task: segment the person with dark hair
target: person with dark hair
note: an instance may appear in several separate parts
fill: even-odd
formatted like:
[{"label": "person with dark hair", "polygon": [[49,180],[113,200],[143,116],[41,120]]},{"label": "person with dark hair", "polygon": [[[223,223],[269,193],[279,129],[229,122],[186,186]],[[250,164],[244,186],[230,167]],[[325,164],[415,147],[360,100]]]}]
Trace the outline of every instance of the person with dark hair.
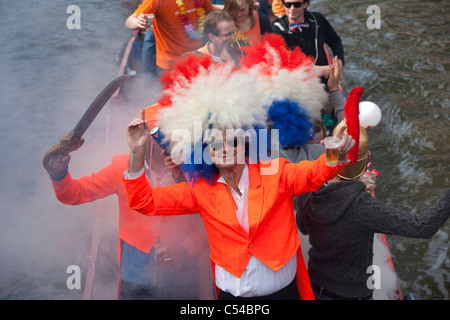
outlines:
[{"label": "person with dark hair", "polygon": [[328,64],[329,64],[324,47],[324,43],[330,47],[333,54],[338,57],[340,64],[344,65],[344,52],[341,39],[328,21],[321,13],[308,11],[309,0],[278,0],[283,4],[285,14],[277,19],[273,23],[273,32],[282,35],[288,47],[292,48],[299,47],[305,54],[314,58],[319,75],[327,79],[330,72]]},{"label": "person with dark hair", "polygon": [[205,38],[207,39],[206,45],[196,51],[200,53],[209,55],[217,62],[224,62],[232,60],[225,47],[229,44],[231,38],[234,34],[236,27],[233,20],[233,17],[224,11],[213,11],[206,17],[204,27]]}]

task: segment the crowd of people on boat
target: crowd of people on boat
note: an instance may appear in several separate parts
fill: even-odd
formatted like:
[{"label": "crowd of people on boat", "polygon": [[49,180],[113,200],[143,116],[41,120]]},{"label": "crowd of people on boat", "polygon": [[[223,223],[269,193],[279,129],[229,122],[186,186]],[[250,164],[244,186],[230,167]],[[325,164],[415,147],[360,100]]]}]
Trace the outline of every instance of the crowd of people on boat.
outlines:
[{"label": "crowd of people on boat", "polygon": [[[73,178],[69,171],[70,154],[60,154],[50,158],[46,165],[57,199],[65,204],[78,205],[116,194],[118,198],[119,216],[119,278],[118,299],[247,299],[292,300],[300,299],[353,300],[373,299],[373,289],[367,286],[367,267],[372,264],[374,233],[382,233],[429,239],[446,223],[450,213],[450,193],[449,189],[425,214],[412,214],[386,205],[373,195],[373,188],[360,181],[370,165],[369,134],[360,126],[358,136],[349,135],[347,128],[352,125],[345,111],[358,107],[359,98],[347,98],[340,87],[344,64],[344,52],[341,38],[322,14],[308,10],[311,0],[278,0],[266,1],[244,0],[144,0],[126,20],[125,27],[145,31],[142,53],[142,71],[149,81],[162,81],[163,91],[158,103],[150,102],[126,128],[130,154],[116,155],[106,167],[88,176]],[[252,139],[241,135],[239,130],[279,130],[279,144],[270,149],[271,157],[251,159],[247,153]],[[192,133],[180,165],[175,157],[174,149],[167,149],[149,133],[156,125],[167,136],[179,129]],[[323,139],[329,135],[340,137],[338,165],[327,166]],[[311,246],[305,263],[298,231],[308,235]],[[329,127],[322,122],[326,105],[336,125]],[[194,162],[197,150],[211,158]],[[210,272],[199,272],[199,264],[212,264]],[[328,58],[324,43],[330,47],[334,58]],[[202,123],[196,138],[194,123]],[[259,141],[266,138],[257,135],[252,138]],[[275,167],[268,175],[263,171]]]}]

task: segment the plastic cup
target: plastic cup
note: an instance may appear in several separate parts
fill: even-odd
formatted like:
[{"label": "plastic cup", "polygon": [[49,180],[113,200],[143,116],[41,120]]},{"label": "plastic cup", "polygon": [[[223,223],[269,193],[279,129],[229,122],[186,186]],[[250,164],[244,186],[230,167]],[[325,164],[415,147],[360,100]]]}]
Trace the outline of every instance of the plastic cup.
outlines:
[{"label": "plastic cup", "polygon": [[377,174],[375,172],[367,171],[362,175],[361,182],[362,182],[366,184],[366,186],[375,186]]}]

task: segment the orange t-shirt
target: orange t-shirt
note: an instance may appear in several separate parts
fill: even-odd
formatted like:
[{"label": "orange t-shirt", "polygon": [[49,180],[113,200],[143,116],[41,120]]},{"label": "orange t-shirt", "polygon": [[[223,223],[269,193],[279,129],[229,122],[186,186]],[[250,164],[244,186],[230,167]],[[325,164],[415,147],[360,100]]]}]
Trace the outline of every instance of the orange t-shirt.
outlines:
[{"label": "orange t-shirt", "polygon": [[254,17],[255,15],[255,23],[253,27],[245,32],[238,32],[239,35],[245,34],[245,35],[249,40],[249,44],[251,45],[260,42],[262,38],[260,24],[259,19],[259,15],[255,12]]},{"label": "orange t-shirt", "polygon": [[[176,59],[182,56],[185,52],[194,51],[202,46],[201,39],[191,39],[185,31],[179,15],[179,9],[175,0],[145,0],[135,12],[136,15],[153,13],[155,16],[153,26],[156,44],[156,64],[163,69],[168,69],[174,63]],[[183,0],[188,17],[195,30],[198,28],[198,16],[195,9],[195,0]],[[213,9],[210,0],[203,0],[203,7],[205,14]]]}]

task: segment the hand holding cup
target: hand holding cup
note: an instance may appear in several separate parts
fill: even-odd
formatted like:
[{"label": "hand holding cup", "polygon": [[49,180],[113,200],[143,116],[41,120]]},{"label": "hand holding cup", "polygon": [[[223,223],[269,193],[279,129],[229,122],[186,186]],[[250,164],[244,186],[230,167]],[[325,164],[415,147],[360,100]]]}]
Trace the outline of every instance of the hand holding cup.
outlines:
[{"label": "hand holding cup", "polygon": [[[353,148],[355,144],[355,140],[346,132],[346,126],[344,125],[331,137],[326,138],[320,143],[324,144],[327,152],[327,165],[331,166],[335,166],[339,163],[346,163],[350,161],[347,158],[347,153]],[[328,159],[328,152],[330,155],[330,159]],[[330,140],[331,144],[327,144]]]}]

